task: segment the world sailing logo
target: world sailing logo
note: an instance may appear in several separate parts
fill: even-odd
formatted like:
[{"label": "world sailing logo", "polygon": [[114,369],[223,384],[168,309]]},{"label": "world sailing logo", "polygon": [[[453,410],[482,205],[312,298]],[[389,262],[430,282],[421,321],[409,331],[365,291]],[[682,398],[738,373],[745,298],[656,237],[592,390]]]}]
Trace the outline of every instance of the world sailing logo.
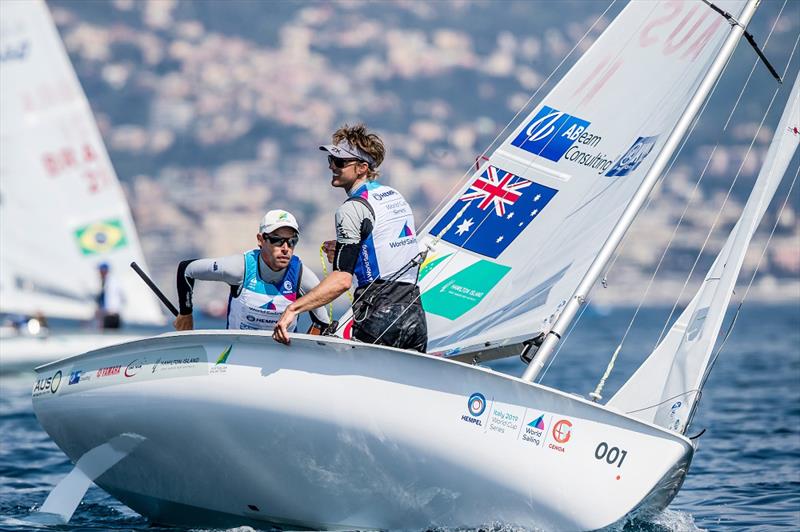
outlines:
[{"label": "world sailing logo", "polygon": [[528,422],[528,426],[538,430],[542,430],[544,429],[544,425],[543,418],[544,420],[544,415],[542,414],[537,418],[529,423]]},{"label": "world sailing logo", "polygon": [[548,106],[544,106],[510,144],[544,158],[557,162],[586,130],[590,122],[563,112]]},{"label": "world sailing logo", "polygon": [[536,446],[541,446],[544,440],[545,422],[545,414],[543,413],[525,425],[524,430],[521,435],[522,441],[532,444]]},{"label": "world sailing logo", "polygon": [[413,231],[409,228],[408,223],[406,222],[403,227],[399,235],[398,234],[398,238],[402,238],[414,236],[414,235]]},{"label": "world sailing logo", "polygon": [[396,248],[404,246],[410,244],[416,244],[416,239],[413,232],[406,222],[400,232],[396,240],[390,242],[389,245],[392,248]]}]

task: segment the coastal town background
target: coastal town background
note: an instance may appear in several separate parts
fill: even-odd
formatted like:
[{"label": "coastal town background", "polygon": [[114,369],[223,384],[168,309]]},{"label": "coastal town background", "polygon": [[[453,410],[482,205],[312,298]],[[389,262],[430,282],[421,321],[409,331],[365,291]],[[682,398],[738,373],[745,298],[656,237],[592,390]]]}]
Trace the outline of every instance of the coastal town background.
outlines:
[{"label": "coastal town background", "polygon": [[[333,237],[333,213],[345,195],[331,186],[325,155],[317,149],[341,123],[367,122],[389,145],[382,179],[405,194],[416,212],[418,229],[471,171],[483,151],[543,85],[547,89],[588,47],[621,7],[600,0],[495,2],[472,1],[324,2],[129,0],[94,1],[50,0],[48,4],[86,92],[133,213],[150,270],[159,285],[174,293],[175,266],[183,258],[234,254],[254,246],[258,221],[267,209],[284,208],[296,214],[303,230],[297,253],[320,275],[319,243]],[[592,301],[602,305],[665,305],[690,297],[739,214],[765,154],[797,70],[797,56],[789,69],[786,83],[759,132],[759,123],[777,85],[743,40],[720,89],[664,181],[626,239],[603,288],[596,288]],[[799,165],[796,156],[780,193],[765,218],[744,265],[741,282],[746,285],[761,262],[749,299],[773,302],[800,302],[800,202],[796,187],[779,217],[782,201]],[[800,29],[800,2],[766,0],[749,28],[779,70],[785,69]],[[225,308],[227,289],[202,282],[196,300],[213,313]],[[598,22],[553,79],[548,76],[598,18]],[[725,132],[721,131],[750,72],[750,84]],[[644,292],[666,248],[656,282]],[[764,245],[774,228],[774,236],[765,254]],[[791,12],[774,24],[781,9]],[[688,271],[695,272],[684,290]],[[706,258],[695,261],[702,247]]]}]

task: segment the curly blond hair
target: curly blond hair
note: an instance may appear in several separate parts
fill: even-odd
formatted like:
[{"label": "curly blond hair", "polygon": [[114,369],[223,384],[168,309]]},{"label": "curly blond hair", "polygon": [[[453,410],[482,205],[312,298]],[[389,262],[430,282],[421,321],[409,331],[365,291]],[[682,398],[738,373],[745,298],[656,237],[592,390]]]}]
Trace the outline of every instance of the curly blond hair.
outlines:
[{"label": "curly blond hair", "polygon": [[368,169],[367,178],[369,181],[373,181],[380,175],[377,169],[383,161],[385,156],[385,147],[383,141],[377,134],[369,132],[365,124],[360,123],[353,126],[346,124],[334,132],[332,136],[333,143],[337,144],[344,140],[352,146],[357,147],[371,156],[374,161],[374,166]]}]

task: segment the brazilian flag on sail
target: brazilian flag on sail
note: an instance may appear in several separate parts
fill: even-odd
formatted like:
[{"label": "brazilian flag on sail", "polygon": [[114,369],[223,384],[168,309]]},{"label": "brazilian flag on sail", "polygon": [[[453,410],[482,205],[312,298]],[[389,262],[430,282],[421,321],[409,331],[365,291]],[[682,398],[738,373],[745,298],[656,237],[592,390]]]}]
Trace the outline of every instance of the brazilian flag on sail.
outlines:
[{"label": "brazilian flag on sail", "polygon": [[91,255],[109,252],[115,249],[121,248],[127,245],[127,239],[122,221],[118,219],[109,219],[96,222],[78,228],[75,232],[75,236],[81,252],[85,255]]}]

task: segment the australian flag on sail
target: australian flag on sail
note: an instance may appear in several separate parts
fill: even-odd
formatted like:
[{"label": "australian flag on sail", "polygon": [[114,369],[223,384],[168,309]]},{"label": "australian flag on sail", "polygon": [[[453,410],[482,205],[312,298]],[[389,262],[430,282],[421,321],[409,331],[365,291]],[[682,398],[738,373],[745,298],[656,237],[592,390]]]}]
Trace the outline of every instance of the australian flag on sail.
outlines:
[{"label": "australian flag on sail", "polygon": [[447,242],[487,257],[497,258],[542,211],[558,191],[510,173],[495,166],[489,165],[437,223],[429,233],[435,236],[439,234],[443,229],[453,222],[441,238]]}]

